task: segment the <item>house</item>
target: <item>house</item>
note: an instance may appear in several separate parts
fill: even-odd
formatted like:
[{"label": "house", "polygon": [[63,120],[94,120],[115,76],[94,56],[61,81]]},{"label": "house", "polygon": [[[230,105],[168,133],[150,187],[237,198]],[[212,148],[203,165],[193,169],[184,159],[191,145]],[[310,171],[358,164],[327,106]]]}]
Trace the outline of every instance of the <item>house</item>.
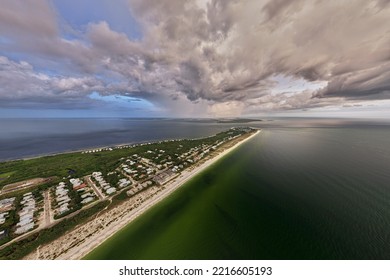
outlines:
[{"label": "house", "polygon": [[81,180],[78,178],[72,178],[69,180],[71,184],[75,185],[76,183],[76,185],[81,184]]},{"label": "house", "polygon": [[16,229],[15,234],[22,234],[32,229],[33,229],[34,225],[33,221],[32,223],[30,223]]},{"label": "house", "polygon": [[93,197],[94,195],[93,194],[88,192],[89,193],[86,193],[82,195],[81,196],[82,199],[84,199],[88,197]]},{"label": "house", "polygon": [[86,204],[93,201],[95,199],[92,197],[88,197],[81,201],[82,204]]},{"label": "house", "polygon": [[27,215],[25,214],[33,213],[34,211],[34,209],[24,209],[20,211],[19,212],[19,216],[21,217]]},{"label": "house", "polygon": [[119,187],[122,188],[123,188],[131,184],[131,182],[129,180],[125,179],[120,179],[119,182]]},{"label": "house", "polygon": [[130,190],[125,193],[129,196],[133,196],[135,194],[134,190]]},{"label": "house", "polygon": [[65,204],[68,204],[71,200],[68,196],[67,198],[59,202],[58,203],[59,206],[61,206]]},{"label": "house", "polygon": [[116,192],[116,189],[113,187],[109,188],[106,190],[106,192],[108,195]]},{"label": "house", "polygon": [[33,222],[34,221],[30,218],[28,217],[22,220],[18,223],[17,224],[18,227],[22,227],[29,224]]},{"label": "house", "polygon": [[17,198],[13,197],[12,198],[8,198],[6,199],[0,200],[0,212],[4,212],[12,210],[14,208],[13,204],[15,199]]},{"label": "house", "polygon": [[73,189],[76,190],[84,189],[84,188],[88,186],[84,183],[81,184],[76,186],[73,186]]},{"label": "house", "polygon": [[30,212],[22,214],[24,215],[19,214],[20,218],[20,221],[28,219],[32,219],[34,214],[34,212],[32,211]]},{"label": "house", "polygon": [[66,202],[62,203],[60,206],[59,204],[60,208],[65,209],[69,209],[68,205],[69,207],[69,202]]},{"label": "house", "polygon": [[68,191],[69,190],[57,190],[56,192],[56,196],[63,196],[67,195]]},{"label": "house", "polygon": [[69,211],[70,209],[68,208],[68,204],[63,204],[65,205],[61,205],[61,206],[57,211],[59,215],[63,214]]},{"label": "house", "polygon": [[56,197],[56,201],[59,203],[63,202],[64,201],[70,201],[70,200],[69,196],[65,195],[65,196]]}]

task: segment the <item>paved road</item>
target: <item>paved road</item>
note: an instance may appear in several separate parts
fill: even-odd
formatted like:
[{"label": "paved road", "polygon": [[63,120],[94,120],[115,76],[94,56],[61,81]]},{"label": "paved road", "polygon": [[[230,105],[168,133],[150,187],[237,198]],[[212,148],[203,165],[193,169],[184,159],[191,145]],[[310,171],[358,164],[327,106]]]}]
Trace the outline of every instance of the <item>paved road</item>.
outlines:
[{"label": "paved road", "polygon": [[103,200],[105,198],[103,194],[101,192],[92,181],[90,177],[91,176],[86,176],[84,177],[87,183],[91,188],[92,186],[92,188],[99,198],[101,200]]}]

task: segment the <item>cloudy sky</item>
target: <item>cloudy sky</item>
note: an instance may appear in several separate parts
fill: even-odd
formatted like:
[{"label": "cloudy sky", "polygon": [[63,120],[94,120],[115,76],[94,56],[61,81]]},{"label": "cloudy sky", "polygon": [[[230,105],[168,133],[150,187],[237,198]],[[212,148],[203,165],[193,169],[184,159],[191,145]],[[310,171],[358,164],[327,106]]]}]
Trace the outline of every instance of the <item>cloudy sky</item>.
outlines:
[{"label": "cloudy sky", "polygon": [[274,115],[293,116],[321,116],[390,117],[390,0],[347,0],[245,0],[66,0],[0,0],[0,117],[121,117],[234,117]]}]

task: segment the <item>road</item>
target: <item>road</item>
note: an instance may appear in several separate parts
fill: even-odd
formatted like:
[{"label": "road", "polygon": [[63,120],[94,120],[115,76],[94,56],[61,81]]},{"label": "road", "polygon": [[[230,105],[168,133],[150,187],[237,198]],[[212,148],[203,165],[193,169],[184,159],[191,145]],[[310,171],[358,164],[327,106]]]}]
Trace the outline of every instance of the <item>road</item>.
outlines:
[{"label": "road", "polygon": [[51,215],[51,204],[49,190],[46,190],[44,193],[44,223],[43,227],[45,228],[49,226],[52,222]]},{"label": "road", "polygon": [[88,185],[93,189],[95,193],[101,201],[102,200],[105,198],[105,197],[97,187],[91,179],[90,176],[86,176],[84,177]]}]

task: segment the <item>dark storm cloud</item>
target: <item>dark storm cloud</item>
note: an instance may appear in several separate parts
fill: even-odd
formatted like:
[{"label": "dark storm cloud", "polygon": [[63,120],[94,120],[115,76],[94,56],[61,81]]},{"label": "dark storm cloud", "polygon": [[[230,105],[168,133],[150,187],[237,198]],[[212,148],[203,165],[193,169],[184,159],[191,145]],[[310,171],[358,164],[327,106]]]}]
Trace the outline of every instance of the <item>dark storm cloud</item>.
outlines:
[{"label": "dark storm cloud", "polygon": [[[327,106],[333,104],[344,104],[345,100],[374,100],[389,99],[390,79],[390,1],[336,1],[274,0],[270,1],[186,0],[129,0],[129,6],[142,31],[142,38],[133,41],[124,34],[113,31],[106,22],[91,22],[78,38],[66,39],[60,33],[59,16],[50,2],[41,0],[31,1],[3,0],[0,12],[0,34],[3,38],[0,48],[3,54],[0,77],[4,86],[0,91],[1,99],[20,99],[36,97],[45,100],[57,98],[82,98],[92,91],[97,91],[103,95],[116,94],[145,98],[157,103],[166,104],[166,100],[176,100],[181,103],[183,95],[192,102],[205,101],[212,105],[211,111],[232,110],[294,109]],[[44,75],[27,62],[17,62],[7,58],[5,54],[11,50],[15,52],[34,55],[35,59],[52,62],[67,74],[60,76]],[[294,92],[273,93],[272,89],[279,86],[276,78],[282,76],[315,83],[323,82],[325,86],[319,90],[302,89]],[[15,67],[15,76],[8,67]]]}]

